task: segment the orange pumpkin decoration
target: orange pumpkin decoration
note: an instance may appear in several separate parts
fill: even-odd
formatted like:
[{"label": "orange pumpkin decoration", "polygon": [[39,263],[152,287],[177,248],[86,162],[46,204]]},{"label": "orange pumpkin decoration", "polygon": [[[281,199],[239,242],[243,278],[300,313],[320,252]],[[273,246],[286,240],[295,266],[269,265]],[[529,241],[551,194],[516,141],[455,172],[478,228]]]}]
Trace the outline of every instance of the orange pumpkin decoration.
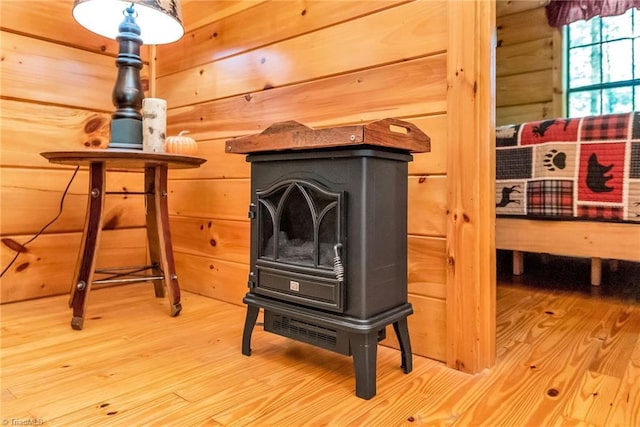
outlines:
[{"label": "orange pumpkin decoration", "polygon": [[197,143],[193,138],[183,135],[190,131],[182,131],[176,136],[168,136],[166,139],[166,152],[171,153],[178,154],[191,155],[196,154],[197,150]]}]

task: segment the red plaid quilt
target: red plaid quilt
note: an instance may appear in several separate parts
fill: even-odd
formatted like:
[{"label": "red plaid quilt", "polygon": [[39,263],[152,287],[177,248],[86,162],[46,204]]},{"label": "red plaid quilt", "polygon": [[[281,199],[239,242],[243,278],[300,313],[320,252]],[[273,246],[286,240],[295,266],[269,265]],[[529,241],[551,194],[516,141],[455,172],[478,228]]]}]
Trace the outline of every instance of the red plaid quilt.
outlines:
[{"label": "red plaid quilt", "polygon": [[605,220],[621,222],[640,222],[640,112],[576,118],[564,118],[497,127],[496,132],[496,215],[501,216],[526,216],[539,218]]}]

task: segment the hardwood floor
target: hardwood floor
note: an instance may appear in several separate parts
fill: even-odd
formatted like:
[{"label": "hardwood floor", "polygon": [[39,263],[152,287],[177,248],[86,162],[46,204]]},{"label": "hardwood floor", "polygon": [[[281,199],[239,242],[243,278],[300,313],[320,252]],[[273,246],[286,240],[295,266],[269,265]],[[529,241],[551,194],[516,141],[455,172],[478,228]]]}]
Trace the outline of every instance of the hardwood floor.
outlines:
[{"label": "hardwood floor", "polygon": [[[354,396],[354,378],[351,358],[270,334],[255,328],[250,358],[240,355],[240,341],[246,309],[184,292],[182,314],[177,318],[169,318],[167,301],[154,298],[151,284],[116,287],[92,291],[84,331],[70,330],[66,296],[1,305],[2,331],[1,416],[4,425],[128,425],[223,425],[288,426],[309,425],[364,426],[473,425],[542,426],[553,425],[640,426],[640,305],[634,298],[594,297],[588,292],[532,287],[524,277],[519,283],[505,283],[511,276],[501,272],[497,295],[497,365],[474,376],[446,368],[442,363],[414,356],[414,371],[405,376],[400,369],[400,352],[386,347],[378,349],[377,395],[367,402]],[[634,272],[631,281],[640,287]]]}]

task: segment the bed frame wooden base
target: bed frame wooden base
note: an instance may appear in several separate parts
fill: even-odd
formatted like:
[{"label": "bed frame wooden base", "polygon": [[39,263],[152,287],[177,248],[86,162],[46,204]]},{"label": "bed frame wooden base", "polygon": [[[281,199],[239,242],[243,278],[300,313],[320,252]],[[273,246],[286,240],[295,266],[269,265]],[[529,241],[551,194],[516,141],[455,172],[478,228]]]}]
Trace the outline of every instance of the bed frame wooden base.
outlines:
[{"label": "bed frame wooden base", "polygon": [[610,268],[617,269],[617,260],[640,262],[640,223],[623,223],[584,221],[569,221],[539,220],[508,218],[496,218],[496,249],[513,250],[513,275],[520,275],[524,273],[523,252],[544,253],[559,255],[591,258],[591,284],[597,286],[601,284],[602,259],[611,260]]}]

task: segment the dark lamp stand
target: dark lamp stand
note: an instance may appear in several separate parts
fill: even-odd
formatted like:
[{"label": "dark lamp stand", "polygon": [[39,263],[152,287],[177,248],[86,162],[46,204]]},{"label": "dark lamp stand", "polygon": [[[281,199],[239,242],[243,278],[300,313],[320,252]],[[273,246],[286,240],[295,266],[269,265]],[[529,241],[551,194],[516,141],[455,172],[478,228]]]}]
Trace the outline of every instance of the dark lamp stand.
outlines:
[{"label": "dark lamp stand", "polygon": [[123,11],[125,17],[119,27],[119,33],[116,39],[119,44],[119,52],[116,62],[118,73],[112,96],[113,103],[116,107],[116,111],[112,115],[110,148],[142,150],[142,116],[140,111],[142,107],[142,101],[144,97],[140,77],[140,72],[142,65],[140,54],[140,48],[142,44],[141,31],[135,20],[135,12],[132,4]]},{"label": "dark lamp stand", "polygon": [[144,97],[140,74],[143,65],[140,54],[142,44],[155,45],[169,43],[179,40],[184,34],[181,11],[180,0],[74,0],[72,14],[76,21],[85,28],[101,36],[116,40],[119,48],[116,63],[118,71],[112,94],[112,100],[115,110],[112,115],[109,149],[143,151],[143,116],[141,111]]}]

